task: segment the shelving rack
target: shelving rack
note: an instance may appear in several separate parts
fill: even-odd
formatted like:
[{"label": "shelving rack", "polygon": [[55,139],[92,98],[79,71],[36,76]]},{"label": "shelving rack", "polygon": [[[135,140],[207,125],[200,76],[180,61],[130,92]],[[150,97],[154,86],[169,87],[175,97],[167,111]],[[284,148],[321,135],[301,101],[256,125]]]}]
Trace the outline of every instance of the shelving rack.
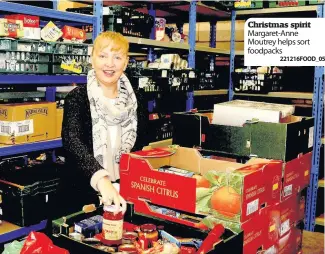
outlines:
[{"label": "shelving rack", "polygon": [[[313,155],[310,182],[307,193],[306,203],[305,230],[314,231],[315,225],[316,204],[317,198],[318,181],[320,156],[322,125],[322,120],[324,109],[324,67],[316,66],[314,74],[314,86],[313,93],[293,93],[288,92],[270,93],[266,95],[248,94],[235,94],[237,95],[268,97],[285,98],[292,98],[311,99],[313,100],[312,111],[312,115],[314,119]],[[235,95],[233,87],[231,74],[234,70],[235,52],[234,53],[235,37],[235,27],[236,15],[244,19],[248,17],[263,17],[263,16],[277,13],[279,15],[289,15],[306,12],[310,12],[314,14],[314,17],[320,18],[324,18],[324,4],[319,5],[279,8],[260,9],[248,10],[232,11],[231,40],[230,76],[229,89],[229,100],[232,100]]]},{"label": "shelving rack", "polygon": [[[46,19],[58,20],[63,23],[70,23],[89,24],[93,25],[93,39],[97,36],[101,28],[101,22],[99,18],[99,14],[103,7],[96,1],[94,8],[95,15],[87,15],[65,12],[52,9],[43,8],[8,2],[0,1],[0,12],[17,13],[39,16]],[[82,84],[86,83],[86,76],[70,75],[0,75],[0,85],[22,85],[39,84],[48,86],[72,84]],[[0,158],[20,154],[24,154],[37,151],[50,150],[62,147],[62,143],[61,139],[56,139],[47,141],[25,144],[9,146],[0,146]],[[32,231],[41,230],[46,227],[46,221],[39,222],[39,224],[21,228],[9,230],[9,232],[1,232],[0,237],[0,243],[4,243],[28,234]],[[47,101],[55,101],[55,87],[47,87],[45,94]],[[54,8],[57,8],[57,1],[53,1]],[[20,97],[19,92],[14,95]]]},{"label": "shelving rack", "polygon": [[[95,15],[90,15],[78,14],[60,11],[53,9],[41,8],[27,5],[0,1],[0,11],[2,12],[17,13],[40,16],[42,18],[58,20],[63,23],[65,22],[70,23],[72,22],[82,24],[89,24],[93,25],[93,39],[97,36],[101,28],[101,22],[98,13],[100,13],[102,9],[102,5],[100,5],[100,1],[94,3],[94,11]],[[55,101],[55,94],[56,90],[55,87],[49,87],[55,85],[63,85],[75,83],[76,84],[86,84],[86,76],[70,75],[14,75],[10,74],[8,75],[1,75],[0,81],[0,85],[28,85],[32,84],[37,85],[44,85],[48,86],[45,93],[46,99],[48,101]],[[49,140],[51,141],[38,142],[34,143],[10,146],[4,146],[0,147],[0,157],[11,156],[17,154],[25,153],[47,149],[54,149],[62,146],[61,140]],[[55,7],[57,6],[57,2],[53,1]]]}]

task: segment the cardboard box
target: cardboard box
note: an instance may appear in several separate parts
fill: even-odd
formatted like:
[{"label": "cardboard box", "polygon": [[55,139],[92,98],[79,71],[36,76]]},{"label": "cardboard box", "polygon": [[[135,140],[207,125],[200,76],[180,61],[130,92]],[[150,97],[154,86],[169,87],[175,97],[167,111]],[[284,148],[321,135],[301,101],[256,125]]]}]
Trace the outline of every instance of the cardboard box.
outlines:
[{"label": "cardboard box", "polygon": [[[265,213],[263,208],[258,214],[246,221],[241,223],[239,222],[232,222],[225,220],[219,219],[209,216],[203,219],[203,222],[209,225],[221,224],[225,227],[236,233],[244,232],[243,250],[243,254],[259,253],[258,251],[263,249],[264,239],[263,240],[265,228],[264,226],[265,218]],[[278,239],[276,239],[276,243]]]},{"label": "cardboard box", "polygon": [[[253,164],[252,159],[249,165],[220,160],[216,160],[204,158],[201,155],[196,149],[178,147],[177,149],[171,150],[159,148],[122,155],[120,163],[121,187],[121,195],[127,200],[135,204],[135,211],[143,213],[150,213],[148,207],[148,203],[166,207],[194,214],[212,214],[216,217],[232,221],[240,222],[244,222],[255,215],[267,202],[271,203],[273,187],[270,183],[269,179],[270,175],[281,175],[281,171],[282,163],[278,161],[269,161],[266,163],[259,163]],[[193,177],[186,177],[179,175],[162,172],[156,170],[167,165],[180,169],[184,169],[195,174]],[[275,199],[279,202],[279,195],[275,195]],[[280,187],[280,176],[279,181],[276,185]],[[273,191],[278,192],[278,188]],[[188,225],[195,226],[194,223]]]},{"label": "cardboard box", "polygon": [[310,152],[288,162],[283,164],[283,180],[281,190],[281,202],[287,199],[297,195],[302,190],[309,185],[309,182],[311,166],[312,152]]},{"label": "cardboard box", "polygon": [[272,248],[272,247],[276,247],[280,236],[281,221],[280,216],[280,205],[279,203],[277,204],[271,205],[264,208],[263,233],[263,241],[262,239],[263,245],[263,250],[273,249]]},{"label": "cardboard box", "polygon": [[286,161],[289,161],[296,158],[301,154],[307,153],[311,151],[313,144],[313,130],[314,122],[313,118],[309,117],[289,116],[284,123],[272,123],[255,121],[246,123],[241,127],[233,126],[210,124],[208,117],[201,113],[190,113],[175,113],[172,115],[173,135],[173,143],[178,145],[191,147],[196,146],[223,154],[229,154],[241,157],[256,157]]},{"label": "cardboard box", "polygon": [[63,118],[63,108],[57,108],[56,111],[56,137],[61,137],[62,126]]},{"label": "cardboard box", "polygon": [[[243,232],[235,233],[226,228],[220,240],[216,238],[212,231],[211,232],[194,229],[189,230],[186,226],[168,222],[144,215],[135,213],[132,204],[128,204],[127,211],[124,216],[124,221],[123,226],[126,231],[132,231],[136,225],[139,226],[143,224],[149,223],[159,226],[157,225],[163,226],[165,231],[175,236],[186,238],[193,238],[200,239],[205,246],[211,246],[212,249],[205,252],[206,254],[219,253],[226,253],[239,254],[243,253]],[[56,245],[68,249],[72,253],[95,253],[93,254],[107,253],[107,251],[98,249],[96,245],[83,242],[77,241],[69,237],[69,229],[73,227],[74,223],[98,214],[102,214],[102,209],[100,208],[93,212],[85,213],[81,211],[52,221],[52,233],[54,237],[53,240]],[[100,238],[100,235],[95,236]]]},{"label": "cardboard box", "polygon": [[20,38],[23,37],[24,33],[23,27],[23,23],[21,20],[7,19],[0,18],[0,36],[16,38]]},{"label": "cardboard box", "polygon": [[24,27],[35,28],[39,28],[40,26],[40,20],[39,16],[35,16],[20,14],[15,14],[11,15],[5,15],[5,18],[9,19],[13,19],[22,21]]},{"label": "cardboard box", "polygon": [[0,143],[7,144],[14,144],[25,143],[48,140],[56,138],[56,102],[40,102],[38,103],[4,104],[0,105]]},{"label": "cardboard box", "polygon": [[247,121],[253,122],[257,121],[259,122],[276,123],[280,123],[283,118],[293,115],[295,108],[294,106],[290,105],[277,104],[260,102],[240,100],[234,100],[230,101],[216,104],[214,106],[212,123],[218,125],[236,126],[240,127],[244,125]]},{"label": "cardboard box", "polygon": [[302,230],[300,227],[300,225],[298,225],[294,227],[279,239],[278,244],[279,254],[296,253],[297,253],[301,250],[302,244]]}]

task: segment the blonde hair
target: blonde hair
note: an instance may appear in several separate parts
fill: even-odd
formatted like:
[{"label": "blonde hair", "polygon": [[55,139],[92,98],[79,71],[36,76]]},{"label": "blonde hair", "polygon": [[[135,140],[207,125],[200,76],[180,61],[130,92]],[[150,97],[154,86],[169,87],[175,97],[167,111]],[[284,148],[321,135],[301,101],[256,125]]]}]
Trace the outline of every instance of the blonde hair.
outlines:
[{"label": "blonde hair", "polygon": [[93,56],[95,52],[99,52],[105,48],[109,46],[111,46],[111,50],[114,51],[121,51],[121,52],[126,54],[127,56],[129,49],[129,43],[127,39],[121,34],[116,32],[110,31],[105,31],[98,35],[95,40],[92,52]]}]

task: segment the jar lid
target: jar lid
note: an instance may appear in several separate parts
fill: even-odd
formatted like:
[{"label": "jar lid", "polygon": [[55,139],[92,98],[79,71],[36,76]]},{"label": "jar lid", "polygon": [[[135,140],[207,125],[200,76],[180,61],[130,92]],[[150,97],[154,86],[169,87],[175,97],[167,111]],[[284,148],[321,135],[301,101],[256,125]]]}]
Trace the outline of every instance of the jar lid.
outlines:
[{"label": "jar lid", "polygon": [[[112,212],[112,213],[116,211],[116,206],[114,205],[105,205],[103,208],[104,211],[108,212]],[[122,207],[120,207],[118,211],[119,212],[123,211],[122,210]]]},{"label": "jar lid", "polygon": [[123,244],[118,247],[118,251],[128,251],[126,252],[136,251],[136,249],[135,245],[131,244]]},{"label": "jar lid", "polygon": [[142,224],[140,228],[142,232],[152,232],[156,230],[156,226],[153,224]]}]

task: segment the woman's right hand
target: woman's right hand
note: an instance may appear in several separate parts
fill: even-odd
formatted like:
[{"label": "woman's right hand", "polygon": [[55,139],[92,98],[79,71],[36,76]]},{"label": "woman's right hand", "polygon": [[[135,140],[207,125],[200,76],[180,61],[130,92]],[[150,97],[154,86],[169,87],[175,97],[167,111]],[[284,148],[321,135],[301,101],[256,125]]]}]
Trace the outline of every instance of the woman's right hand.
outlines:
[{"label": "woman's right hand", "polygon": [[108,177],[102,177],[98,182],[97,187],[101,195],[101,199],[104,205],[112,205],[114,202],[115,208],[115,214],[121,211],[124,213],[126,212],[126,202],[122,196],[120,195],[111,182]]}]

